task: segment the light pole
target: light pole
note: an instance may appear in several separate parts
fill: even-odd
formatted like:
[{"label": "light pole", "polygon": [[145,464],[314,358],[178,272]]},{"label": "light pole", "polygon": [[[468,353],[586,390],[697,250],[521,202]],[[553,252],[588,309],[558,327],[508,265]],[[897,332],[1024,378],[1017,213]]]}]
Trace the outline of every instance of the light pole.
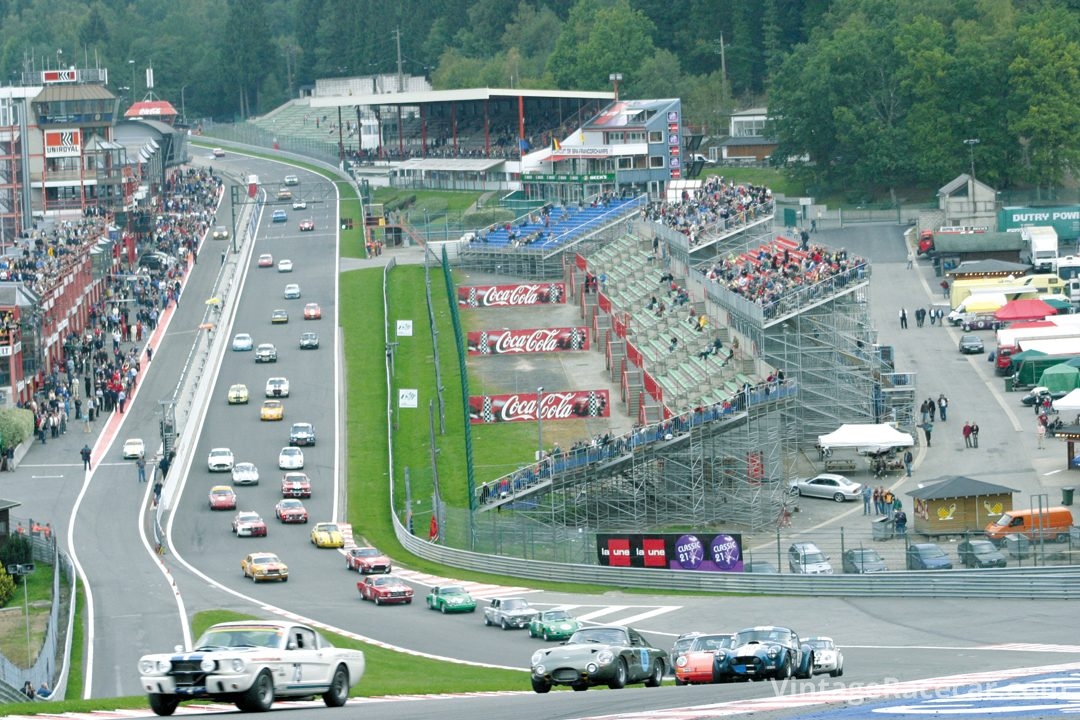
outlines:
[{"label": "light pole", "polygon": [[542,461],[544,455],[542,429],[542,406],[544,389],[542,385],[537,388],[537,418],[538,440],[538,445],[537,462]]},{"label": "light pole", "polygon": [[184,84],[181,89],[181,116],[183,124],[185,125],[187,124],[186,117],[186,109],[185,94],[186,88],[190,84]]},{"label": "light pole", "polygon": [[619,84],[623,79],[624,77],[622,73],[610,73],[609,76],[609,81],[613,83],[614,89],[614,100],[617,101],[619,100]]},{"label": "light pole", "polygon": [[134,58],[127,61],[131,68],[132,76],[132,81],[131,85],[132,93],[132,102],[134,105],[135,99],[136,73],[135,62]]},{"label": "light pole", "polygon": [[964,139],[963,143],[968,146],[969,150],[970,162],[971,169],[970,178],[971,178],[969,195],[972,203],[972,215],[976,214],[975,190],[976,192],[975,182],[976,178],[975,174],[974,149],[980,142],[979,138]]}]

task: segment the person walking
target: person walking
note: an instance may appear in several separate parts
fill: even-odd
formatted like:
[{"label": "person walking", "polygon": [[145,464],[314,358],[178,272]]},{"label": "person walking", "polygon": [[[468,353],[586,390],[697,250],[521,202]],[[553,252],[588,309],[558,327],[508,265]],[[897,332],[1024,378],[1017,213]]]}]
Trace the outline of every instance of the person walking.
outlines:
[{"label": "person walking", "polygon": [[930,422],[934,422],[937,407],[935,402],[932,398],[928,398],[926,402],[928,411],[929,419]]},{"label": "person walking", "polygon": [[120,389],[117,395],[117,406],[119,413],[123,414],[124,412],[127,396],[126,392],[122,389]]},{"label": "person walking", "polygon": [[80,452],[81,457],[83,462],[83,466],[84,470],[91,470],[91,450],[88,445],[84,445]]},{"label": "person walking", "polygon": [[976,449],[979,447],[979,427],[976,421],[971,424],[971,439],[972,447]]},{"label": "person walking", "polygon": [[948,400],[944,393],[940,394],[937,403],[941,422],[946,422],[947,416]]},{"label": "person walking", "polygon": [[909,449],[904,452],[903,460],[906,472],[906,477],[912,477],[913,453]]},{"label": "person walking", "polygon": [[900,324],[901,329],[907,329],[908,325],[908,316],[905,308],[901,308],[899,312],[899,316]]},{"label": "person walking", "polygon": [[874,493],[869,485],[864,485],[861,492],[861,496],[863,503],[863,514],[866,516],[871,514],[871,502]]},{"label": "person walking", "polygon": [[1036,431],[1038,443],[1038,449],[1044,449],[1045,446],[1044,443],[1046,432],[1046,426],[1041,422],[1036,422]]},{"label": "person walking", "polygon": [[907,258],[907,263],[906,267],[910,270],[913,269],[914,262],[915,260],[915,256],[913,252],[909,251]]},{"label": "person walking", "polygon": [[136,461],[138,482],[142,483],[146,481],[146,462],[144,456],[140,454]]},{"label": "person walking", "polygon": [[923,427],[926,439],[926,445],[928,448],[931,447],[931,441],[933,426],[933,422],[928,422],[923,425]]},{"label": "person walking", "polygon": [[949,299],[950,285],[947,279],[941,281],[940,286],[942,289],[944,298]]},{"label": "person walking", "polygon": [[972,426],[969,420],[964,426],[963,425],[962,434],[964,439],[965,447],[970,449],[972,446]]}]

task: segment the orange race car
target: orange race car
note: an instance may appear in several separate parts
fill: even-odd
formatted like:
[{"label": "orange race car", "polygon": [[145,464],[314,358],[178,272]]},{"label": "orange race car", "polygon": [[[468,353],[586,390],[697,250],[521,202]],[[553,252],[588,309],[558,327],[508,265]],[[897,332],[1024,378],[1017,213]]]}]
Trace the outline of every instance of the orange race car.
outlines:
[{"label": "orange race car", "polygon": [[716,682],[714,675],[714,661],[716,650],[731,649],[732,634],[702,634],[695,638],[690,646],[677,660],[674,667],[676,685],[700,684]]}]

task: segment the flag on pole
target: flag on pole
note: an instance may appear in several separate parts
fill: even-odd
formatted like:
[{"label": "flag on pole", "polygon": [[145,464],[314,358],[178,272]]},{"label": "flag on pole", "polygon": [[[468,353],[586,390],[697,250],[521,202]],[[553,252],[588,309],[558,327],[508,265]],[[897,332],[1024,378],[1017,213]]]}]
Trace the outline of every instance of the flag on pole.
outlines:
[{"label": "flag on pole", "polygon": [[561,149],[561,144],[558,140],[557,138],[553,137],[552,140],[552,150],[557,151]]},{"label": "flag on pole", "polygon": [[429,541],[434,542],[439,539],[439,527],[438,522],[434,514],[433,514],[430,521],[429,536]]}]

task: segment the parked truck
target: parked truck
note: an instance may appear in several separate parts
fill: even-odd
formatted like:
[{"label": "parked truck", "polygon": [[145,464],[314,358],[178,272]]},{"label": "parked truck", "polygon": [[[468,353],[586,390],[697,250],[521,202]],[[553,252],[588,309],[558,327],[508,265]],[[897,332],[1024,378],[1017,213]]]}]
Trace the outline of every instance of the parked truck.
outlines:
[{"label": "parked truck", "polygon": [[1024,244],[1021,253],[1021,261],[1030,263],[1036,272],[1053,272],[1058,264],[1059,252],[1059,241],[1057,232],[1053,226],[1026,226],[1021,229],[1021,235]]}]

